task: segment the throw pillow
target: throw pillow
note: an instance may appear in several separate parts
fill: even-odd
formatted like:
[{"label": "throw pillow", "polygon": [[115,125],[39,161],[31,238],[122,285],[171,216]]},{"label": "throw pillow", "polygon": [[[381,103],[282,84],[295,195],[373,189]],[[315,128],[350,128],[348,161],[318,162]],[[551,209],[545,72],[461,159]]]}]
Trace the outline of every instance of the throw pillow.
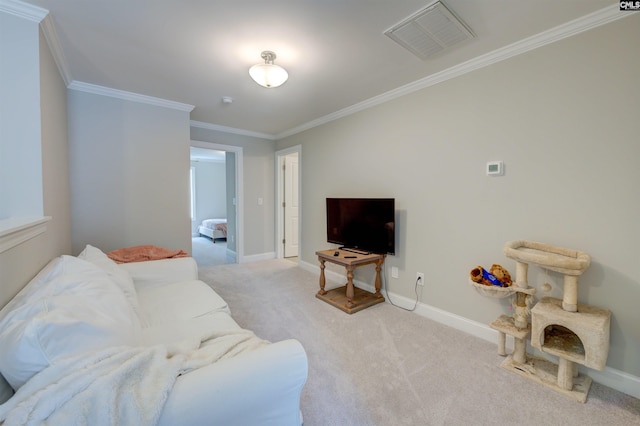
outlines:
[{"label": "throw pillow", "polygon": [[118,286],[112,282],[106,273],[92,263],[70,256],[62,256],[54,271],[48,275],[48,279],[37,282],[35,288],[24,288],[27,295],[0,319],[0,372],[13,389],[17,390],[34,375],[64,358],[101,350],[111,346],[130,345],[139,345],[141,328],[138,318]]},{"label": "throw pillow", "polygon": [[103,252],[99,249],[88,244],[83,251],[78,256],[78,258],[86,260],[99,267],[108,274],[113,281],[120,287],[136,312],[137,314],[139,310],[139,305],[136,291],[133,280],[129,273],[118,265]]}]

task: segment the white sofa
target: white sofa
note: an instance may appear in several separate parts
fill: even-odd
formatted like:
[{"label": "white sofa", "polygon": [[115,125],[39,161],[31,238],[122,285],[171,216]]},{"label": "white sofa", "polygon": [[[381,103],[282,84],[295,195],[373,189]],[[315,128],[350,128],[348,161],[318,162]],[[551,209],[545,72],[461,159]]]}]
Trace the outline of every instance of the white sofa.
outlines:
[{"label": "white sofa", "polygon": [[[25,398],[18,389],[35,385],[56,368],[63,368],[67,359],[83,359],[117,348],[123,354],[128,347],[143,351],[147,348],[170,347],[212,335],[227,336],[244,332],[253,346],[236,347],[216,356],[215,361],[191,370],[177,377],[153,422],[162,425],[301,425],[300,395],[307,377],[307,356],[297,340],[268,343],[241,329],[231,316],[226,302],[205,283],[198,280],[197,266],[193,258],[179,258],[116,265],[96,248],[88,246],[78,257],[64,256],[53,260],[15,297],[0,312],[0,403]],[[3,418],[0,404],[0,425]]]}]

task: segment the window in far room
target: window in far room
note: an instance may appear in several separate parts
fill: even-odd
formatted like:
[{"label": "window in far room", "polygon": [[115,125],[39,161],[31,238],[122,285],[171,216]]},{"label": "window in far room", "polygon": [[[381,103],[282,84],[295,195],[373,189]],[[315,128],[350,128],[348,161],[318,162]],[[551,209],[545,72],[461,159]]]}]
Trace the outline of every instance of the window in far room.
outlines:
[{"label": "window in far room", "polygon": [[196,186],[195,179],[195,167],[191,166],[190,169],[190,200],[191,216],[191,220],[193,221],[195,220],[196,208],[196,195],[195,184]]}]

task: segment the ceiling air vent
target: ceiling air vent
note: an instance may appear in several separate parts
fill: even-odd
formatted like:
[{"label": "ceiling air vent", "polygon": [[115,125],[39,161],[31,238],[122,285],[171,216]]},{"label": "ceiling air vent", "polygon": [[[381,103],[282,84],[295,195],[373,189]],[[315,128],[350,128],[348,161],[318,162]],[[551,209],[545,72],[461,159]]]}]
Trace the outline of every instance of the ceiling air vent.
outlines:
[{"label": "ceiling air vent", "polygon": [[460,20],[442,3],[439,1],[432,4],[401,22],[383,33],[423,60],[463,41],[473,38],[473,34],[467,26]]}]

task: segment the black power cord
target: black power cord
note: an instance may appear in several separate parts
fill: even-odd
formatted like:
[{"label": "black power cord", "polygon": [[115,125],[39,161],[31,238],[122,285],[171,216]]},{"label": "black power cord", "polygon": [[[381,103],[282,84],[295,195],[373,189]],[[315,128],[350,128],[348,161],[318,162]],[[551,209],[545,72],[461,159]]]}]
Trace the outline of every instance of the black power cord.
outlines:
[{"label": "black power cord", "polygon": [[418,290],[417,292],[418,283],[421,278],[417,278],[414,287],[416,297],[413,309],[408,309],[401,306],[397,305],[393,302],[389,296],[388,291],[387,279],[386,274],[386,268],[383,263],[383,274],[382,272],[383,280],[383,285],[387,299],[391,305],[410,312],[414,311],[417,307],[418,299]]}]

